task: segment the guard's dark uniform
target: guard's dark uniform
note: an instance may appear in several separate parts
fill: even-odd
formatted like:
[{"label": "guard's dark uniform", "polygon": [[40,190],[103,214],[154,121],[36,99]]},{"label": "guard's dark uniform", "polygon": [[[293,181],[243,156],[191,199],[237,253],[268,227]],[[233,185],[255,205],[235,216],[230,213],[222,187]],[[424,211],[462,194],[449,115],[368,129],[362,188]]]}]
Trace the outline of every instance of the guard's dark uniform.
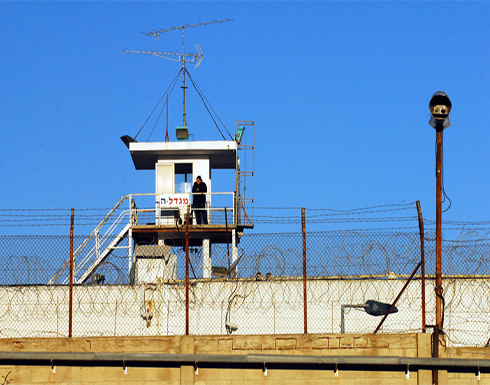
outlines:
[{"label": "guard's dark uniform", "polygon": [[198,193],[197,195],[193,195],[193,209],[195,219],[197,224],[208,224],[207,215],[207,211],[205,210],[206,198],[207,186],[202,180],[200,183],[194,182],[192,190],[193,193]]}]

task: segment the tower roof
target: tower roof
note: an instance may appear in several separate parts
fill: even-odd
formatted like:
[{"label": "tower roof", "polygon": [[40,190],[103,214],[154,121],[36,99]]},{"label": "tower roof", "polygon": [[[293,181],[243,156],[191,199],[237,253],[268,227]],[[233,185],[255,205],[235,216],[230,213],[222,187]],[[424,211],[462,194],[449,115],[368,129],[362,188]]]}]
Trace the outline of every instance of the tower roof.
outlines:
[{"label": "tower roof", "polygon": [[234,141],[187,141],[183,142],[133,142],[128,145],[136,170],[148,170],[155,169],[155,164],[160,160],[199,159],[209,159],[211,169],[235,169],[236,165],[236,159],[237,143]]}]

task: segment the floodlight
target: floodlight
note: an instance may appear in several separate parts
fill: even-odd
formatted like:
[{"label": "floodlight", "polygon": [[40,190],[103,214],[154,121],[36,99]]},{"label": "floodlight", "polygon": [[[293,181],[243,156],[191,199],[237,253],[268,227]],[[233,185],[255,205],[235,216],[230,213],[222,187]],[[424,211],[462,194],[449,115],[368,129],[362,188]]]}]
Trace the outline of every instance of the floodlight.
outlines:
[{"label": "floodlight", "polygon": [[244,126],[240,126],[238,129],[237,135],[235,136],[235,140],[239,143],[241,142],[243,134],[245,130],[245,128]]},{"label": "floodlight", "polygon": [[121,136],[120,138],[127,147],[129,150],[129,144],[133,142],[138,142],[135,139],[128,135],[123,135],[125,136]]},{"label": "floodlight", "polygon": [[189,138],[188,127],[184,126],[182,127],[177,127],[176,130],[176,138],[179,140],[188,140]]},{"label": "floodlight", "polygon": [[240,260],[244,254],[243,252],[230,266],[227,271],[227,275],[229,276],[231,272],[235,270]]}]

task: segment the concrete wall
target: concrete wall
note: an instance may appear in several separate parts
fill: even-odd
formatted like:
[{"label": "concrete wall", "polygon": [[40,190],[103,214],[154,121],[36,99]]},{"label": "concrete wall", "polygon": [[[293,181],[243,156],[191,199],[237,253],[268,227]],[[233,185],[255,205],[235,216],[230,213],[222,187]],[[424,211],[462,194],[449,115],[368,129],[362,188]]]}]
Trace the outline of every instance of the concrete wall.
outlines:
[{"label": "concrete wall", "polygon": [[[190,292],[190,333],[194,335],[226,335],[226,323],[231,322],[239,328],[233,333],[242,335],[261,334],[269,335],[303,333],[303,289],[301,280],[276,280],[264,281],[248,280],[232,281],[215,279],[210,281],[191,281]],[[185,334],[185,288],[182,282],[166,283],[152,285],[116,286],[76,286],[74,290],[73,321],[73,337],[108,336],[160,336]],[[45,337],[68,337],[68,286],[24,286],[20,287],[0,287],[0,338]],[[307,285],[308,333],[341,333],[341,305],[352,304],[362,304],[371,299],[389,303],[393,301],[406,281],[398,279],[310,279]],[[488,340],[490,301],[489,280],[481,278],[472,280],[458,279],[444,281],[446,303],[444,327],[450,346],[484,346]],[[413,281],[397,303],[398,313],[389,315],[379,333],[416,333],[421,331],[421,314],[420,281]],[[346,334],[368,334],[373,332],[380,321],[380,317],[370,316],[361,309],[347,309],[344,316]],[[427,324],[434,324],[435,297],[432,280],[426,283],[427,303]]]},{"label": "concrete wall", "polygon": [[[114,337],[85,338],[13,339],[0,339],[0,352],[83,352],[122,353],[216,354],[230,355],[267,354],[337,356],[348,355],[355,356],[430,357],[431,336],[426,334],[380,335],[354,335],[314,334],[301,335],[291,334],[279,336],[264,335],[260,336],[184,336],[143,338],[139,337],[120,338]],[[344,385],[353,384],[382,385],[410,384],[431,385],[431,372],[410,372],[408,380],[404,372],[356,372],[340,370],[337,377],[332,370],[269,370],[266,377],[261,369],[200,369],[196,375],[193,367],[160,368],[129,368],[126,375],[122,367],[56,367],[56,373],[48,366],[10,366],[0,365],[0,383],[23,384],[133,384],[137,385],[170,384],[220,385],[301,384]],[[463,384],[490,384],[490,375],[482,374],[479,382],[474,374],[448,374],[440,371],[440,384],[456,385]],[[447,348],[442,347],[441,356],[451,358],[490,358],[490,353],[485,348]]]}]

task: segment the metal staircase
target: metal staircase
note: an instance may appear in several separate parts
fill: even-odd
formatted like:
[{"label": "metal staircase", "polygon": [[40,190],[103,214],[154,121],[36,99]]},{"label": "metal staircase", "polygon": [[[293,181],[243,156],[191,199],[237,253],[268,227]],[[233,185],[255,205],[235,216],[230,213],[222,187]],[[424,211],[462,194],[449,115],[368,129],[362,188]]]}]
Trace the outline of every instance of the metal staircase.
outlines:
[{"label": "metal staircase", "polygon": [[[120,243],[128,232],[132,224],[128,223],[113,240],[107,247],[104,251],[97,256],[96,259],[82,275],[80,278],[76,280],[76,283],[79,284],[85,283],[91,275],[109,255],[113,250],[117,248]],[[91,256],[87,255],[81,265],[77,266],[76,272],[79,272],[86,264],[91,258]]]},{"label": "metal staircase", "polygon": [[[85,283],[96,270],[112,252],[115,248],[125,248],[129,250],[129,257],[131,260],[132,248],[132,239],[128,235],[128,246],[118,247],[128,233],[135,219],[132,214],[136,209],[134,199],[128,195],[122,197],[92,232],[75,251],[73,256],[74,266],[74,282],[78,284]],[[69,258],[48,282],[49,285],[60,284],[69,284],[69,277],[70,261]],[[129,199],[130,204],[128,210],[119,210],[123,203]],[[119,230],[115,237],[112,235]],[[113,218],[116,213],[118,213],[117,217]],[[92,247],[88,248],[91,243]],[[127,224],[123,226],[126,221]]]}]

